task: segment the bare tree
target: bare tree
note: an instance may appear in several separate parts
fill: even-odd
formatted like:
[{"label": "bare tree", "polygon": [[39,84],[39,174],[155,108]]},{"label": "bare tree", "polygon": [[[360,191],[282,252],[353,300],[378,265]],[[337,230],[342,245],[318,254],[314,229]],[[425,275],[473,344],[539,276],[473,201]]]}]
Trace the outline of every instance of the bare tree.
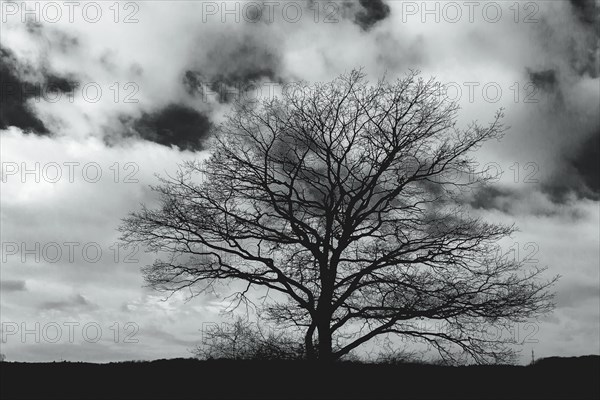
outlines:
[{"label": "bare tree", "polygon": [[227,324],[215,325],[203,331],[203,344],[192,351],[199,359],[217,359],[221,358],[232,359],[261,360],[279,360],[288,359],[295,360],[304,358],[304,349],[301,340],[289,335],[285,330],[265,329],[259,325],[238,317],[233,324]]},{"label": "bare tree", "polygon": [[[240,104],[216,130],[208,161],[184,163],[176,177],[162,178],[157,190],[163,202],[159,209],[144,208],[125,219],[121,229],[124,242],[145,244],[152,251],[167,251],[171,257],[144,268],[145,278],[150,286],[168,293],[188,289],[193,297],[221,281],[244,281],[244,289],[235,293],[238,303],[247,299],[250,287],[263,287],[269,293],[264,302],[264,314],[279,326],[302,328],[307,357],[324,361],[336,360],[377,336],[392,334],[421,338],[450,360],[466,354],[479,363],[503,360],[512,353],[506,340],[485,335],[488,324],[505,325],[551,311],[553,305],[548,290],[553,281],[540,281],[541,268],[528,268],[521,262],[496,256],[496,241],[513,233],[515,227],[491,224],[470,216],[459,202],[464,189],[485,183],[488,177],[468,155],[487,140],[502,137],[501,110],[487,127],[474,123],[461,130],[456,125],[458,105],[439,95],[439,87],[434,80],[425,81],[414,72],[392,83],[383,79],[370,86],[361,71],[354,71],[325,84],[300,84],[278,97],[256,104]],[[449,329],[420,329],[416,321],[444,322]]]}]

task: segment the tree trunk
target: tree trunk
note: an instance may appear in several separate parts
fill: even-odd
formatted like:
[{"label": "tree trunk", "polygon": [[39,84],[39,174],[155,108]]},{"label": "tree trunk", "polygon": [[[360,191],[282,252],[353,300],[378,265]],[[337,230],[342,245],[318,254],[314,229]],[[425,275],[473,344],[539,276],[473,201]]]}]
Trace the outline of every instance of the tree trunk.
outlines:
[{"label": "tree trunk", "polygon": [[330,321],[329,317],[325,317],[318,323],[318,336],[319,340],[318,345],[318,357],[319,361],[324,363],[328,362],[333,361],[332,342],[332,337],[330,329]]},{"label": "tree trunk", "polygon": [[318,303],[316,315],[317,319],[318,341],[318,355],[319,361],[325,363],[333,361],[331,324],[332,310],[333,286],[333,280],[331,274],[331,265],[329,265],[327,254],[327,246],[324,247],[324,256],[320,262],[321,282],[321,292]]},{"label": "tree trunk", "polygon": [[305,337],[305,344],[306,358],[309,360],[313,361],[317,359],[317,355],[313,340],[313,335],[316,327],[313,323],[308,329],[306,334]]},{"label": "tree trunk", "polygon": [[333,360],[332,345],[332,336],[330,324],[331,322],[331,296],[328,296],[328,291],[326,291],[324,295],[321,296],[317,313],[317,319],[316,324],[318,332],[318,342],[317,346],[318,350],[318,358],[320,362],[328,362]]}]

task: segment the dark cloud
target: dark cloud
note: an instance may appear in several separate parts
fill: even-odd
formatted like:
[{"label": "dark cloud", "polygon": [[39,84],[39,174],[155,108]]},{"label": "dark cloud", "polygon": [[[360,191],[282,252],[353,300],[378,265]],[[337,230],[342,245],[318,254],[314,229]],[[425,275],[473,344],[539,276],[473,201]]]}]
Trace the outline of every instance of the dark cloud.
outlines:
[{"label": "dark cloud", "polygon": [[35,114],[27,103],[28,98],[35,97],[36,85],[19,79],[18,64],[13,54],[7,49],[0,47],[0,129],[5,129],[11,126],[16,126],[27,132],[33,132],[41,134],[49,132],[42,122]]},{"label": "dark cloud", "polygon": [[[598,84],[589,78],[600,78],[600,3],[593,1],[573,1],[566,10],[572,12],[575,18],[569,19],[570,23],[563,26],[555,25],[550,29],[544,29],[544,41],[549,48],[548,58],[542,63],[546,68],[525,68],[527,77],[539,90],[540,98],[547,101],[540,102],[543,121],[538,121],[539,128],[534,128],[535,122],[531,124],[532,130],[539,132],[536,139],[544,145],[538,150],[544,153],[543,149],[552,148],[555,166],[551,172],[545,175],[540,188],[554,203],[563,204],[570,202],[573,198],[599,200],[600,196],[600,166],[600,122],[597,117],[598,101],[579,102],[580,96],[574,92],[574,88]],[[568,62],[566,64],[555,62],[560,59]]]},{"label": "dark cloud", "polygon": [[45,90],[52,92],[68,93],[77,87],[78,83],[74,79],[70,77],[63,77],[51,74],[47,74],[45,82]]},{"label": "dark cloud", "polygon": [[577,172],[582,181],[591,193],[586,190],[592,198],[596,199],[600,198],[600,126],[594,135],[589,138],[584,142],[582,144],[571,160],[571,164]]},{"label": "dark cloud", "polygon": [[[241,79],[237,80],[230,76],[225,76],[221,74],[216,75],[209,79],[197,71],[186,71],[182,82],[187,93],[195,97],[200,97],[206,102],[217,101],[220,103],[230,103],[236,100],[240,100],[247,99],[251,100],[256,99],[257,94],[262,92],[264,82],[259,79]],[[272,89],[264,85],[265,92]],[[269,80],[270,85],[275,81]]]},{"label": "dark cloud", "polygon": [[365,31],[369,30],[377,23],[387,18],[390,14],[390,7],[381,0],[359,0],[359,3],[362,8],[356,13],[354,22],[358,25]]},{"label": "dark cloud", "polygon": [[[600,3],[594,0],[570,0],[571,7],[573,12],[580,24],[588,34],[585,38],[573,39],[578,43],[573,43],[570,49],[571,53],[569,59],[572,66],[580,75],[588,75],[596,79],[600,74]],[[576,50],[581,47],[582,51]]]},{"label": "dark cloud", "polygon": [[0,281],[0,290],[3,292],[27,291],[26,284],[26,282],[22,280],[4,280]]},{"label": "dark cloud", "polygon": [[548,195],[553,202],[560,204],[568,202],[573,195],[580,199],[600,200],[600,127],[598,127],[594,134],[586,136],[586,139],[575,145],[574,149],[569,153],[565,153],[562,155],[557,155],[561,168],[556,171],[543,182],[541,186],[541,190]]},{"label": "dark cloud", "polygon": [[179,104],[170,104],[164,108],[151,113],[144,112],[141,117],[133,121],[124,121],[130,128],[130,134],[135,135],[147,140],[167,146],[175,145],[184,150],[201,150],[204,140],[208,138],[212,125],[210,119],[207,115],[187,106]]},{"label": "dark cloud", "polygon": [[585,48],[583,49],[585,50],[577,51],[575,46],[569,49],[571,54],[568,55],[568,59],[571,66],[576,73],[581,76],[588,76],[592,78],[598,78],[600,75],[600,41],[598,36],[589,36],[583,41],[588,42],[579,45]]},{"label": "dark cloud", "polygon": [[565,96],[563,84],[559,79],[558,73],[556,69],[534,70],[530,68],[526,68],[526,75],[529,82],[534,85],[535,90],[531,96],[537,96],[548,101],[549,111],[553,113],[554,116],[563,113],[567,106]]},{"label": "dark cloud", "polygon": [[558,85],[557,74],[555,70],[551,69],[539,71],[534,71],[528,68],[527,71],[530,80],[536,87],[546,91],[551,91],[555,89]]},{"label": "dark cloud", "polygon": [[[38,68],[18,60],[11,50],[0,45],[0,129],[5,129],[10,126],[15,126],[29,133],[48,134],[48,129],[38,117],[31,106],[31,101],[44,101],[44,97],[55,98],[57,93],[70,93],[77,87],[76,80],[72,77],[58,75],[49,70],[46,56],[41,57],[42,63]],[[65,53],[79,47],[79,40],[75,37],[67,34],[57,29],[48,28],[41,24],[29,20],[26,24],[26,30],[31,40],[39,43],[50,50],[57,49],[61,52]]]},{"label": "dark cloud", "polygon": [[185,89],[188,94],[193,95],[203,95],[204,93],[203,87],[205,83],[203,76],[200,72],[188,70],[184,74],[182,81]]},{"label": "dark cloud", "polygon": [[556,178],[547,182],[542,183],[541,190],[547,195],[548,195],[552,202],[559,204],[566,204],[569,200],[571,194],[577,192],[577,188],[581,188],[581,184],[572,184],[573,181],[569,181],[562,178],[558,178],[554,177]]},{"label": "dark cloud", "polygon": [[[48,130],[44,124],[36,115],[30,104],[30,101],[40,101],[46,96],[53,98],[55,93],[70,93],[77,85],[74,79],[56,75],[43,68],[37,71],[30,66],[19,62],[11,51],[0,46],[0,129],[5,129],[11,126],[16,126],[26,132],[41,134],[49,134]],[[25,76],[36,79],[24,79]]]},{"label": "dark cloud", "polygon": [[[559,217],[571,221],[579,221],[587,216],[581,209],[574,207],[561,207],[569,200],[573,200],[568,195],[572,193],[574,189],[561,189],[564,191],[559,195],[554,196],[546,187],[529,184],[529,186],[517,189],[498,184],[494,185],[486,185],[463,195],[462,202],[475,210],[495,210],[511,216],[530,215],[544,218],[555,217]],[[541,191],[548,198],[553,202],[548,202],[540,192]]]},{"label": "dark cloud", "polygon": [[237,95],[245,91],[252,90],[254,86],[263,81],[274,82],[282,82],[280,71],[282,67],[280,54],[273,48],[269,48],[265,42],[255,37],[248,35],[244,35],[240,37],[233,37],[226,40],[217,40],[212,47],[208,49],[204,55],[210,64],[192,68],[185,72],[182,81],[187,92],[192,95],[207,96],[215,96],[218,101],[223,103],[232,101]]},{"label": "dark cloud", "polygon": [[209,60],[220,60],[216,62],[221,65],[214,77],[216,79],[230,85],[242,82],[255,81],[264,78],[272,80],[277,80],[280,60],[278,55],[270,49],[264,47],[262,43],[258,43],[254,40],[246,36],[242,42],[226,50],[214,47],[207,55]]},{"label": "dark cloud", "polygon": [[600,27],[597,25],[600,21],[600,5],[594,0],[570,0],[571,5],[574,13],[578,19],[582,24],[588,25],[594,27],[597,31]]},{"label": "dark cloud", "polygon": [[507,188],[499,186],[485,186],[474,191],[472,196],[467,201],[470,206],[474,209],[497,210],[501,211],[505,213],[510,213],[511,209],[511,204],[518,196],[516,192]]},{"label": "dark cloud", "polygon": [[53,301],[45,302],[40,305],[40,309],[45,310],[60,310],[58,311],[73,309],[86,309],[90,310],[97,309],[97,305],[94,304],[88,301],[85,297],[80,294],[77,294],[72,297],[66,300],[58,301]]}]

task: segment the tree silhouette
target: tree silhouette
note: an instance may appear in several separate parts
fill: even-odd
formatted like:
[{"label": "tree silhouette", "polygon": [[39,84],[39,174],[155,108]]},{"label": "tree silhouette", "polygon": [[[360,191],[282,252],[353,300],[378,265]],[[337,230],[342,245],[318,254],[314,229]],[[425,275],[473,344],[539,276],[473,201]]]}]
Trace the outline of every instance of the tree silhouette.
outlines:
[{"label": "tree silhouette", "polygon": [[265,330],[259,325],[239,317],[231,324],[212,325],[209,329],[203,329],[203,336],[202,345],[192,351],[198,359],[217,359],[221,358],[230,359],[263,360],[298,360],[303,358],[305,354],[302,342],[293,337],[288,337],[284,330]]},{"label": "tree silhouette", "polygon": [[[214,133],[209,160],[184,163],[175,177],[161,178],[161,185],[154,187],[163,201],[159,209],[144,208],[125,219],[120,229],[125,243],[143,243],[151,251],[166,251],[170,256],[142,269],[149,286],[172,293],[186,288],[194,297],[221,281],[244,281],[244,289],[233,294],[238,305],[245,300],[251,287],[261,287],[268,291],[262,310],[265,316],[280,327],[302,328],[306,357],[323,361],[336,360],[379,335],[403,335],[423,340],[437,349],[445,360],[456,360],[465,355],[480,363],[503,360],[511,355],[510,339],[486,335],[488,325],[505,326],[552,310],[550,287],[554,280],[540,281],[542,269],[497,256],[496,242],[514,232],[515,227],[487,223],[469,215],[460,200],[464,190],[485,183],[490,177],[476,169],[476,162],[467,155],[489,139],[499,139],[504,132],[501,110],[487,127],[473,123],[462,129],[456,128],[458,105],[441,95],[436,81],[422,79],[416,72],[390,83],[384,79],[371,86],[361,71],[353,71],[328,83],[309,85],[302,82],[278,97],[258,103],[240,103]],[[415,321],[443,322],[444,329],[422,329]]]}]

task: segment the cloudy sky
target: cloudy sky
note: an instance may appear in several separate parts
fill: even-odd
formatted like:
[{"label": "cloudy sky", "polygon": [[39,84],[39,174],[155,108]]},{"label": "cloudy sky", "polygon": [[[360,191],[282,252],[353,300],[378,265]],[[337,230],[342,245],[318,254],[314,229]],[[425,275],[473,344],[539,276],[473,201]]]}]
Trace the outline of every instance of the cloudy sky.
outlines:
[{"label": "cloudy sky", "polygon": [[548,267],[546,276],[563,275],[557,286],[556,309],[552,316],[514,327],[518,341],[524,341],[522,361],[529,360],[532,348],[538,356],[600,354],[600,286],[599,267],[600,193],[599,160],[600,132],[599,1],[485,2],[335,1],[297,1],[270,2],[150,1],[120,2],[1,2],[0,58],[1,224],[2,252],[0,302],[2,329],[1,351],[10,360],[34,361],[73,360],[104,362],[116,360],[185,357],[200,342],[202,325],[220,320],[221,296],[201,297],[185,302],[185,294],[166,299],[144,287],[140,267],[153,261],[154,255],[118,246],[119,220],[142,204],[156,201],[148,185],[157,182],[155,174],[171,174],[182,160],[206,157],[205,139],[230,108],[234,98],[268,96],[297,80],[324,81],[361,66],[371,79],[401,77],[413,68],[448,85],[448,95],[461,103],[460,123],[491,120],[496,110],[504,106],[509,130],[502,141],[487,144],[476,155],[482,165],[489,164],[503,173],[495,185],[468,198],[472,212],[493,221],[516,223],[521,231],[505,244],[527,260]]}]

